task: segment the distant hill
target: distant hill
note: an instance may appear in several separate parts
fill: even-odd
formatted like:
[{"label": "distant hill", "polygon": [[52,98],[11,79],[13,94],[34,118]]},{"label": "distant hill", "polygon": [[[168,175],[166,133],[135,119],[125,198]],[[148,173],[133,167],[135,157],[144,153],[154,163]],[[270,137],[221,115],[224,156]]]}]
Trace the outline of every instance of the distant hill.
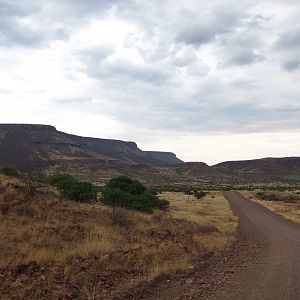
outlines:
[{"label": "distant hill", "polygon": [[161,185],[193,184],[199,182],[215,182],[220,183],[241,182],[246,183],[263,179],[278,178],[300,178],[300,157],[270,158],[240,161],[230,161],[211,166],[201,162],[184,162],[176,157],[175,153],[154,151],[143,151],[133,142],[77,136],[58,131],[53,126],[45,125],[17,124],[0,124],[0,165],[15,165],[20,171],[29,173],[38,172],[46,173],[57,170],[69,172],[78,178],[87,179],[100,183],[105,182],[112,177],[121,174],[137,178],[148,184]]},{"label": "distant hill", "polygon": [[54,126],[44,125],[18,124],[0,124],[0,165],[9,164],[15,165],[20,171],[29,172],[60,170],[71,172],[79,177],[104,180],[116,175],[123,174],[143,178],[152,177],[160,173],[156,168],[170,165],[165,161],[159,160],[138,148],[136,143],[117,140],[83,137],[64,133],[56,130]]},{"label": "distant hill", "polygon": [[286,157],[284,158],[267,158],[250,160],[238,161],[231,161],[223,162],[213,166],[212,168],[220,173],[229,175],[244,176],[275,177],[283,177],[300,176],[300,157]]},{"label": "distant hill", "polygon": [[162,162],[172,165],[183,164],[183,161],[178,158],[177,158],[176,154],[175,154],[171,152],[152,151],[151,151],[143,151],[147,154],[153,158]]},{"label": "distant hill", "polygon": [[205,177],[218,176],[222,176],[222,174],[220,173],[212,167],[208,166],[206,163],[200,162],[187,162],[176,166],[172,166],[172,169],[176,171],[178,174],[194,178]]}]

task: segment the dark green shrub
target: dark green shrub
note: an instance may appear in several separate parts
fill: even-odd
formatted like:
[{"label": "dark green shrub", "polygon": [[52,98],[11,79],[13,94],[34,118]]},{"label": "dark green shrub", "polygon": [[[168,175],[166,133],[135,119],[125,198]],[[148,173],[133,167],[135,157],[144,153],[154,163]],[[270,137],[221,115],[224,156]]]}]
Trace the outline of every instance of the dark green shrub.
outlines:
[{"label": "dark green shrub", "polygon": [[106,188],[111,189],[119,189],[125,192],[135,195],[143,194],[146,190],[145,186],[142,185],[138,180],[134,180],[126,176],[117,176],[119,177],[112,178],[108,183],[106,186]]},{"label": "dark green shrub", "polygon": [[110,205],[116,207],[126,207],[130,203],[132,196],[129,194],[119,189],[114,189],[106,188],[102,193],[101,201],[105,204]]},{"label": "dark green shrub", "polygon": [[0,169],[0,173],[6,176],[17,177],[21,176],[20,175],[16,168],[17,167],[11,166],[5,166]]},{"label": "dark green shrub", "polygon": [[101,201],[105,204],[110,205],[114,207],[120,207],[128,209],[137,210],[151,213],[155,209],[164,209],[169,206],[169,202],[161,199],[150,191],[146,190],[146,189],[139,181],[130,179],[130,178],[123,176],[112,179],[107,185],[106,188],[102,193]]},{"label": "dark green shrub", "polygon": [[256,197],[262,200],[269,201],[278,201],[278,199],[276,195],[272,193],[268,194],[268,193],[261,192],[257,192],[256,195]]},{"label": "dark green shrub", "polygon": [[193,191],[188,190],[183,192],[186,194],[187,195],[193,195]]},{"label": "dark green shrub", "polygon": [[68,174],[64,173],[54,173],[49,176],[49,183],[59,189],[63,197],[76,201],[80,202],[84,202],[96,200],[97,193],[95,187],[89,182],[79,181],[72,176]]},{"label": "dark green shrub", "polygon": [[197,199],[201,199],[202,198],[206,195],[205,192],[201,191],[194,191],[194,195]]},{"label": "dark green shrub", "polygon": [[143,194],[134,195],[123,191],[119,189],[111,189],[107,188],[102,194],[101,201],[105,204],[110,205],[116,207],[120,207],[128,209],[137,210],[147,212],[151,212],[155,209],[165,209],[169,205],[168,201],[160,199],[155,195],[147,191]]}]

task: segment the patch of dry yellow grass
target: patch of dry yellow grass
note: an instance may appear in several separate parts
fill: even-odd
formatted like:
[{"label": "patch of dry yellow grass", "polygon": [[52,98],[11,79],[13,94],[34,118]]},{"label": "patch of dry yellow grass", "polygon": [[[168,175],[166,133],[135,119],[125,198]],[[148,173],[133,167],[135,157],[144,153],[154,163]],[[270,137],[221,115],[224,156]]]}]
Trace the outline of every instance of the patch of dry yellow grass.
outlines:
[{"label": "patch of dry yellow grass", "polygon": [[[12,188],[4,184],[5,188],[0,195],[0,201],[8,201],[12,206],[7,216],[0,216],[0,269],[20,263],[35,261],[39,264],[56,263],[65,264],[65,280],[73,281],[77,278],[76,284],[82,285],[83,292],[89,299],[93,299],[97,283],[92,284],[94,278],[81,274],[79,278],[73,266],[68,263],[75,257],[79,257],[84,260],[93,257],[101,264],[101,268],[95,271],[98,277],[101,272],[114,274],[120,270],[133,273],[132,277],[125,276],[116,283],[132,285],[144,280],[151,280],[163,274],[167,274],[174,271],[187,269],[192,266],[206,253],[221,251],[234,241],[237,224],[237,218],[233,216],[229,206],[221,192],[209,192],[204,198],[200,199],[180,193],[163,192],[160,197],[170,201],[170,208],[164,212],[159,211],[149,214],[121,209],[113,212],[111,208],[100,204],[81,204],[70,201],[61,200],[55,191],[50,188],[41,189],[35,198],[30,200],[24,198],[21,191]],[[51,282],[50,274],[49,287]]]},{"label": "patch of dry yellow grass", "polygon": [[181,219],[203,225],[210,226],[214,226],[219,231],[220,235],[230,239],[234,238],[239,219],[233,215],[228,202],[224,198],[222,192],[210,191],[212,192],[207,192],[206,196],[201,199],[198,199],[191,195],[187,195],[183,193],[178,193],[166,192],[161,194],[161,197],[171,202],[170,203],[170,207],[173,218]]},{"label": "patch of dry yellow grass", "polygon": [[[298,200],[294,203],[286,203],[283,201],[269,201],[261,200],[256,197],[256,192],[258,191],[245,191],[241,192],[246,198],[258,203],[264,206],[273,212],[289,220],[300,224],[300,200]],[[284,197],[291,196],[299,197],[299,194],[295,194],[295,192],[280,192],[279,199],[285,200],[284,199]]]}]

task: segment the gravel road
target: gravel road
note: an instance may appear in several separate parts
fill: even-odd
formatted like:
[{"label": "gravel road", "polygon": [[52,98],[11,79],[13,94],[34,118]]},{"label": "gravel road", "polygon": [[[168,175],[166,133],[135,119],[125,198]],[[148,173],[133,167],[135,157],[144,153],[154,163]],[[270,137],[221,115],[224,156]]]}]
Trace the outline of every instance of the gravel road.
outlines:
[{"label": "gravel road", "polygon": [[[225,197],[229,202],[234,212],[240,219],[240,233],[246,236],[250,243],[260,245],[260,247],[256,254],[256,261],[247,262],[247,255],[245,258],[246,268],[235,273],[232,279],[224,285],[212,299],[300,299],[300,226],[285,220],[271,212],[267,209],[251,201],[247,200],[240,194],[236,192],[226,192]],[[250,257],[252,253],[247,253]]]},{"label": "gravel road", "polygon": [[276,215],[264,207],[245,198],[239,192],[225,192],[224,194],[230,205],[235,215],[239,217],[237,240],[233,248],[221,254],[212,256],[201,262],[192,271],[156,282],[139,290],[135,290],[120,299],[175,300],[187,299],[232,300],[300,300],[300,225],[292,223]]}]

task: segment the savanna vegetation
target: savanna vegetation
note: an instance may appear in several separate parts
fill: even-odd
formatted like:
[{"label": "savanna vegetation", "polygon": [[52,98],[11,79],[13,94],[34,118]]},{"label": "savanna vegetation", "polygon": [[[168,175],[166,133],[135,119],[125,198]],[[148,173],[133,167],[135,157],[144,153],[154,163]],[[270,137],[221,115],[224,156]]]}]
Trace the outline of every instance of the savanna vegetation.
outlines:
[{"label": "savanna vegetation", "polygon": [[[0,252],[0,294],[5,299],[11,299],[12,295],[20,299],[116,299],[142,283],[151,281],[165,274],[190,269],[214,253],[221,252],[234,241],[237,222],[221,192],[207,192],[198,200],[194,194],[190,195],[180,192],[162,192],[157,196],[137,181],[124,177],[111,180],[96,197],[98,189],[92,185],[76,180],[71,175],[57,173],[50,176],[49,180],[52,185],[30,181],[26,179],[2,176],[0,182]],[[34,189],[35,193],[31,194],[29,189]]]}]

